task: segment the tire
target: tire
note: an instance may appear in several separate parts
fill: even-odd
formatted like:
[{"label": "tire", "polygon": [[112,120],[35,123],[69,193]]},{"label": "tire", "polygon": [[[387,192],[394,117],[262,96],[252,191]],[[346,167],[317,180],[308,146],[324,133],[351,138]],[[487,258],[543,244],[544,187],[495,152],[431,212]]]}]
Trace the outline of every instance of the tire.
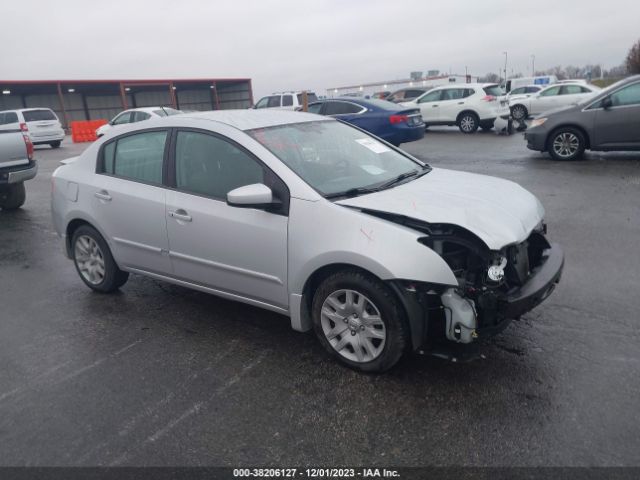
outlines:
[{"label": "tire", "polygon": [[578,129],[570,127],[563,127],[556,130],[548,137],[547,146],[547,150],[553,159],[563,161],[571,161],[582,157],[586,146],[586,141],[583,133]]},{"label": "tire", "polygon": [[315,291],[312,306],[312,316],[315,332],[320,342],[331,355],[351,368],[365,372],[383,372],[394,366],[407,348],[409,336],[407,332],[404,312],[397,298],[381,281],[372,276],[361,271],[348,269],[332,274],[323,281]]},{"label": "tire", "polygon": [[53,141],[55,142],[51,142],[48,144],[52,147],[50,148],[56,149],[60,147],[61,145],[61,141]]},{"label": "tire", "polygon": [[479,127],[479,118],[475,113],[467,112],[460,115],[458,119],[457,125],[462,133],[469,134],[475,133]]},{"label": "tire", "polygon": [[107,243],[99,233],[92,227],[88,225],[82,225],[76,229],[72,236],[71,251],[75,267],[80,277],[89,288],[102,293],[113,292],[125,284],[130,274],[119,269],[113,258]]},{"label": "tire", "polygon": [[525,120],[528,116],[529,114],[527,109],[524,105],[518,104],[511,107],[511,114],[514,120],[521,121]]},{"label": "tire", "polygon": [[23,182],[14,184],[10,184],[6,190],[0,192],[0,207],[4,210],[14,210],[20,208],[25,203],[26,197],[26,190]]}]

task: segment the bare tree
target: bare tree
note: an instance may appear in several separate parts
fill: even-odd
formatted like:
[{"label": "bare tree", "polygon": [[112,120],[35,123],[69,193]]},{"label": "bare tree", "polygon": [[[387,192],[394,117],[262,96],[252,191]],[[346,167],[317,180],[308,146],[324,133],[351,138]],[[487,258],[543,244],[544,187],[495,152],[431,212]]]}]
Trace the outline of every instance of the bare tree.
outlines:
[{"label": "bare tree", "polygon": [[640,39],[630,49],[626,58],[625,64],[628,72],[632,74],[640,74]]},{"label": "bare tree", "polygon": [[501,78],[498,74],[491,72],[485,75],[485,76],[480,78],[479,81],[483,83],[499,83],[501,79]]}]

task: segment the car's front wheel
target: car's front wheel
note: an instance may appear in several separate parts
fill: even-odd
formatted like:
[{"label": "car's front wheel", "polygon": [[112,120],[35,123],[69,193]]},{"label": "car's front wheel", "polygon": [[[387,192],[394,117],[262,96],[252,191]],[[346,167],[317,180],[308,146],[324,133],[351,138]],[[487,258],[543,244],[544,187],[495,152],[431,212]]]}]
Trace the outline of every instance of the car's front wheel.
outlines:
[{"label": "car's front wheel", "polygon": [[479,126],[479,121],[478,116],[473,113],[463,113],[458,120],[458,124],[460,131],[466,134],[470,134],[476,132]]},{"label": "car's front wheel", "polygon": [[115,291],[127,281],[129,274],[119,269],[113,258],[106,242],[97,230],[88,225],[83,225],[75,230],[71,241],[73,259],[77,271],[84,283],[93,290],[105,293]]},{"label": "car's front wheel", "polygon": [[580,158],[583,154],[586,147],[586,142],[583,133],[577,129],[569,127],[565,127],[554,131],[549,137],[547,148],[550,155],[556,160],[563,160],[568,161]]},{"label": "car's front wheel", "polygon": [[344,270],[327,277],[316,290],[312,305],[312,315],[315,332],[323,346],[337,359],[352,368],[369,372],[382,372],[395,365],[406,349],[408,338],[404,325],[404,312],[395,295],[381,281],[370,275],[358,270]]}]

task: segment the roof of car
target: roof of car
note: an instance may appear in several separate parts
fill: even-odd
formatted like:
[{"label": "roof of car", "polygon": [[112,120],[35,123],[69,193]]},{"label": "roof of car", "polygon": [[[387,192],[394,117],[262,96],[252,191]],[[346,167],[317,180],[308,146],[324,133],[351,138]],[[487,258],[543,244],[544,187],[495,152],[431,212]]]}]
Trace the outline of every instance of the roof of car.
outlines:
[{"label": "roof of car", "polygon": [[308,113],[288,110],[268,109],[249,109],[245,110],[221,110],[196,113],[186,113],[179,116],[185,118],[189,118],[209,120],[223,123],[242,130],[246,130],[298,123],[327,120],[331,120],[330,118]]}]

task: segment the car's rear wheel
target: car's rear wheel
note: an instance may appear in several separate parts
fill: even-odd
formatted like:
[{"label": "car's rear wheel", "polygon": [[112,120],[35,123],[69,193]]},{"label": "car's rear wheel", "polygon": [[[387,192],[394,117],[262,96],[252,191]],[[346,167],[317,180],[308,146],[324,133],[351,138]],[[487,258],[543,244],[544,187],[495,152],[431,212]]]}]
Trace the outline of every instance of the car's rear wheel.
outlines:
[{"label": "car's rear wheel", "polygon": [[479,119],[477,115],[471,112],[467,112],[462,114],[458,119],[458,124],[460,131],[466,134],[470,134],[476,132],[479,126]]},{"label": "car's rear wheel", "polygon": [[401,306],[393,293],[381,281],[370,275],[358,270],[344,270],[327,277],[320,285],[314,295],[312,306],[312,315],[315,332],[321,343],[335,358],[352,368],[369,372],[382,372],[395,365],[406,349],[408,336],[405,329],[404,314]]},{"label": "car's rear wheel", "polygon": [[26,190],[23,182],[8,185],[4,190],[0,190],[0,208],[4,210],[14,210],[19,208],[25,203],[26,197]]},{"label": "car's rear wheel", "polygon": [[585,137],[581,131],[577,129],[569,127],[565,127],[554,131],[548,138],[547,150],[553,159],[568,161],[580,158],[583,154],[586,147]]},{"label": "car's rear wheel", "polygon": [[60,147],[61,145],[61,141],[54,141],[49,143],[50,146],[55,149]]},{"label": "car's rear wheel", "polygon": [[129,274],[119,269],[113,258],[106,242],[100,234],[92,227],[88,225],[83,225],[75,230],[72,239],[72,256],[78,273],[85,284],[90,288],[96,291],[106,293],[114,291],[126,283]]},{"label": "car's rear wheel", "polygon": [[514,119],[518,121],[526,119],[528,116],[528,112],[527,108],[523,105],[518,104],[511,107],[511,114],[513,118]]}]

